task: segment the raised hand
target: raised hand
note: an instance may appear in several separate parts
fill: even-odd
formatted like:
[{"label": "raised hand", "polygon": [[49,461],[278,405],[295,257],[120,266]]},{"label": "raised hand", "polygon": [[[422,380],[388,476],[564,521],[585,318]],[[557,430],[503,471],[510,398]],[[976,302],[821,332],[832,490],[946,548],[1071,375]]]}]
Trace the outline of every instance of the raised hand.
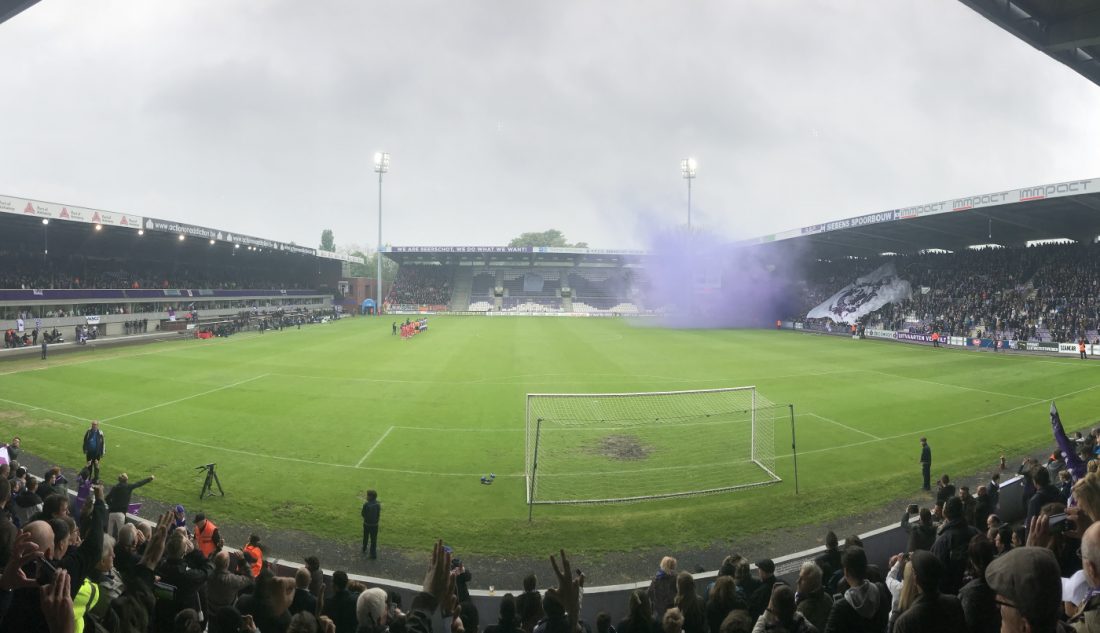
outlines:
[{"label": "raised hand", "polygon": [[140,563],[153,571],[159,563],[165,550],[166,540],[170,527],[174,523],[173,516],[173,512],[170,510],[161,515],[146,547],[144,555]]},{"label": "raised hand", "polygon": [[73,602],[70,591],[71,587],[70,575],[64,568],[57,570],[52,582],[41,590],[40,595],[41,609],[46,620],[50,633],[73,633],[75,629],[75,622]]},{"label": "raised hand", "polygon": [[454,581],[449,572],[451,567],[451,553],[445,550],[442,539],[435,543],[423,586],[423,591],[433,596],[437,601],[442,602],[446,596],[448,589],[453,594]]},{"label": "raised hand", "polygon": [[7,590],[25,587],[31,587],[36,585],[35,579],[27,577],[22,567],[37,557],[41,556],[37,545],[33,542],[30,532],[21,532],[15,540],[10,557],[0,577],[0,590]]},{"label": "raised hand", "polygon": [[558,593],[568,614],[570,623],[570,632],[577,631],[579,619],[580,590],[581,582],[579,578],[573,575],[572,568],[563,548],[560,552],[561,560],[561,569],[554,555],[550,555],[550,561],[558,581]]}]

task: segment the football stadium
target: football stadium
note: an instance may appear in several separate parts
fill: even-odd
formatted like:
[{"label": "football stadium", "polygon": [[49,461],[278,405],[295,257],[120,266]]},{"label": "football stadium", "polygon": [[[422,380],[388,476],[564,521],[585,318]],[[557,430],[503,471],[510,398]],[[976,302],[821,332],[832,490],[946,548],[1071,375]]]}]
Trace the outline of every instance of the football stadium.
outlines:
[{"label": "football stadium", "polygon": [[[0,194],[0,541],[0,631],[473,633],[499,621],[495,633],[734,633],[738,631],[1088,631],[1100,623],[1100,473],[1100,177],[1031,183],[850,216],[823,211],[802,227],[734,241],[691,227],[690,198],[696,163],[683,160],[690,223],[641,248],[598,248],[537,238],[524,244],[382,244],[382,184],[390,156],[377,155],[379,246],[371,253],[304,246],[231,221],[213,227],[149,210],[114,210]],[[1094,84],[1100,84],[1100,29],[1089,3],[962,0],[961,4]],[[0,22],[36,11],[33,1],[0,2]]]}]

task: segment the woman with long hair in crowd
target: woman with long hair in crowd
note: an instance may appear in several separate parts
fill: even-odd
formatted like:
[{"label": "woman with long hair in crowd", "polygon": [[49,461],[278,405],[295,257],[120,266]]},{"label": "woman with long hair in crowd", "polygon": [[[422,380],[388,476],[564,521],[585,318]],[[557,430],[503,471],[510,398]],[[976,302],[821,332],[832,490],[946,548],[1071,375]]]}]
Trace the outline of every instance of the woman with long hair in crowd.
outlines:
[{"label": "woman with long hair in crowd", "polygon": [[659,624],[653,616],[653,611],[647,590],[637,589],[630,593],[628,605],[628,616],[620,622],[616,628],[617,633],[657,633],[661,630]]},{"label": "woman with long hair in crowd", "polygon": [[682,571],[676,577],[677,594],[674,601],[675,606],[681,611],[684,620],[683,627],[684,633],[705,633],[707,624],[703,606],[702,600],[696,592],[694,580],[690,573]]}]

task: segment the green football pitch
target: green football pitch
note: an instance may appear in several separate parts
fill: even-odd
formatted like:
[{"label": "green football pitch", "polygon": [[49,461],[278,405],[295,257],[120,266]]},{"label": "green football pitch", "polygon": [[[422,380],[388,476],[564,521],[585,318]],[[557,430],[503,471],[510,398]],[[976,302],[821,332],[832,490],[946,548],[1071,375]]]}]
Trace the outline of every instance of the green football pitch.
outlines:
[{"label": "green football pitch", "polygon": [[[934,474],[962,475],[991,469],[1001,454],[1015,455],[1050,444],[1048,405],[1055,398],[1068,429],[1092,426],[1100,409],[1100,364],[1067,358],[982,353],[764,330],[668,330],[612,319],[431,317],[429,332],[404,342],[390,333],[391,319],[358,318],[281,332],[83,351],[42,361],[32,358],[0,364],[0,434],[21,436],[26,450],[69,467],[81,466],[80,441],[90,419],[100,419],[107,439],[104,479],[126,470],[132,477],[155,473],[158,480],[141,493],[225,520],[255,525],[259,533],[291,527],[354,543],[360,536],[359,511],[366,489],[377,489],[383,506],[384,543],[413,550],[440,536],[464,552],[505,555],[541,555],[558,547],[591,553],[663,547],[678,551],[768,530],[777,525],[823,524],[916,494],[919,487],[919,437],[926,434],[934,451]],[[732,493],[607,505],[537,506],[529,523],[524,474],[525,402],[527,393],[667,391],[753,385],[773,403],[794,404],[798,451],[799,495],[795,491],[789,416],[775,427],[775,464],[781,483]],[[698,427],[648,440],[647,452],[628,461],[596,453],[564,462],[593,472],[577,479],[577,488],[613,490],[623,478],[601,481],[600,471],[660,464],[669,474],[646,471],[657,488],[664,477],[691,486],[694,466],[709,460],[726,427]],[[214,461],[227,494],[197,502],[203,474],[194,467]],[[489,472],[497,475],[490,486],[480,482]]]}]

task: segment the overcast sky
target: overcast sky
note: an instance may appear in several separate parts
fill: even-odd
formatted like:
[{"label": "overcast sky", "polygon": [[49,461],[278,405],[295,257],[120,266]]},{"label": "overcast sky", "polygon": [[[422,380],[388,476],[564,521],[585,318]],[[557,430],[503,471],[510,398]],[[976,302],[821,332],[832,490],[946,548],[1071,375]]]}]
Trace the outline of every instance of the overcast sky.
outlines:
[{"label": "overcast sky", "polygon": [[520,232],[555,228],[594,247],[640,247],[656,232],[686,219],[686,191],[678,161],[693,155],[700,165],[693,189],[694,222],[730,238],[750,237],[831,219],[1008,188],[1100,175],[1100,88],[1008,34],[954,0],[515,1],[189,0],[184,2],[45,0],[0,26],[0,194],[152,216],[316,246],[322,229],[333,228],[338,244],[376,242],[378,184],[371,157],[382,148],[393,156],[383,187],[384,241],[398,245],[500,245]]}]

